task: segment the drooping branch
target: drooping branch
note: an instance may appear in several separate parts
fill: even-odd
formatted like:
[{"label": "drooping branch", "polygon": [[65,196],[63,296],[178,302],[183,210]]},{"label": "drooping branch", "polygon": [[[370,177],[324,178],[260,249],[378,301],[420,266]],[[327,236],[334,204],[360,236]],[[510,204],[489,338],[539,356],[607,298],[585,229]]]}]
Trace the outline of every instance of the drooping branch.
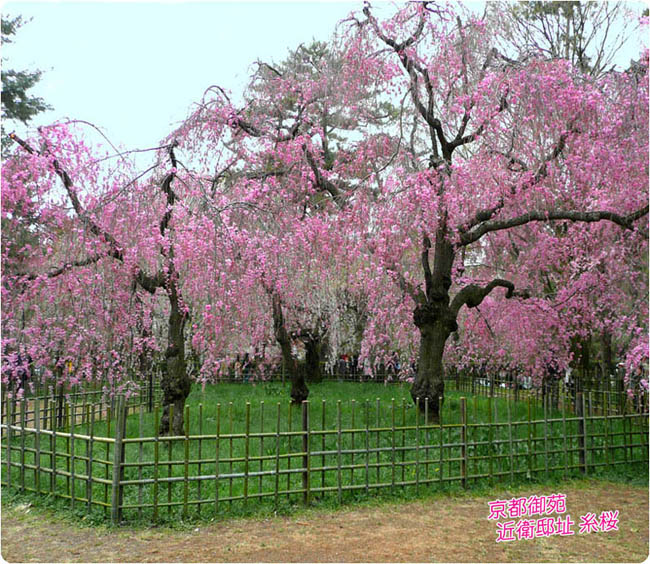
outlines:
[{"label": "drooping branch", "polygon": [[507,289],[506,296],[506,300],[515,296],[523,298],[531,297],[526,290],[519,291],[515,291],[515,285],[511,282],[507,280],[496,278],[484,286],[473,284],[466,286],[459,291],[453,299],[451,303],[450,308],[454,316],[457,316],[459,311],[464,304],[469,308],[477,307],[495,288],[502,287]]},{"label": "drooping branch", "polygon": [[396,277],[401,291],[412,298],[415,303],[419,305],[423,305],[428,301],[425,294],[420,287],[416,287],[410,282],[406,278],[400,270],[397,267],[386,269]]},{"label": "drooping branch", "polygon": [[565,210],[533,211],[511,218],[484,222],[475,229],[461,234],[459,245],[464,246],[471,244],[490,232],[508,229],[536,221],[551,221],[564,220],[589,223],[603,221],[610,221],[626,229],[632,229],[634,221],[648,214],[650,206],[646,206],[627,215],[622,215],[607,211],[585,211]]},{"label": "drooping branch", "polygon": [[[109,247],[108,251],[103,254],[99,253],[85,259],[67,263],[47,273],[47,278],[53,278],[62,274],[75,267],[86,266],[96,262],[106,255],[123,263],[124,259],[122,247],[112,235],[100,227],[85,211],[78,197],[71,177],[55,158],[52,162],[53,170],[61,180],[75,212],[84,226],[93,234],[107,243]],[[158,272],[153,277],[139,269],[134,274],[134,278],[145,291],[154,294],[157,288],[165,286],[165,272]],[[36,150],[13,132],[9,137],[16,142],[26,151],[30,154],[43,156],[43,153]],[[30,280],[36,279],[38,275],[29,275]]]},{"label": "drooping branch", "polygon": [[[84,226],[93,234],[108,243],[110,250],[110,255],[119,260],[123,260],[122,249],[114,237],[109,233],[104,230],[88,216],[82,206],[75,189],[71,178],[66,170],[62,168],[57,159],[53,159],[52,164],[54,171],[61,180],[75,212]],[[11,133],[10,138],[16,142],[30,154],[44,156],[44,153],[36,150],[30,146],[27,142],[20,138],[15,133]]]},{"label": "drooping branch", "polygon": [[[47,278],[54,278],[73,268],[87,266],[97,262],[108,255],[104,253],[99,253],[81,260],[69,262],[49,271],[45,276]],[[35,280],[43,275],[31,273],[19,273],[15,276],[31,281]]]}]

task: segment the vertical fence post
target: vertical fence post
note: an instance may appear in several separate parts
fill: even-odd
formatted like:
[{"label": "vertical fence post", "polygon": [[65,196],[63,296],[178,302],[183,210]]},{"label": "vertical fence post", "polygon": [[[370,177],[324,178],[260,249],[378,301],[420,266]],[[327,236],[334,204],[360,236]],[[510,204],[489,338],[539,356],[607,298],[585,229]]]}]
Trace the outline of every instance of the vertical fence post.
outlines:
[{"label": "vertical fence post", "polygon": [[531,398],[529,395],[527,402],[527,430],[528,434],[527,441],[527,448],[528,452],[527,455],[528,473],[527,478],[530,479],[532,478],[533,470],[533,460],[532,437],[532,409]]},{"label": "vertical fence post", "polygon": [[275,468],[275,504],[276,510],[279,502],[278,500],[279,490],[280,468],[280,441],[281,419],[281,404],[279,401],[277,405],[276,438],[276,461]]},{"label": "vertical fence post", "polygon": [[438,396],[438,410],[439,432],[439,481],[440,487],[442,487],[443,481],[444,450],[443,449],[444,440],[443,425],[443,417],[442,408],[443,400],[442,396]]},{"label": "vertical fence post", "polygon": [[[143,478],[143,455],[144,445],[141,440],[138,445],[138,480],[141,482]],[[138,431],[138,438],[142,439],[144,435],[143,426],[143,410],[144,406],[141,402],[139,406]],[[142,516],[143,492],[143,486],[140,482],[138,485],[138,516],[141,520]],[[140,400],[142,397],[142,387],[140,387]]]},{"label": "vertical fence post", "polygon": [[420,468],[420,404],[420,400],[419,396],[416,400],[416,409],[415,413],[416,421],[416,427],[415,436],[416,440],[415,449],[415,470],[416,492],[416,496],[419,492]]},{"label": "vertical fence post", "polygon": [[219,467],[220,463],[219,461],[220,457],[220,432],[221,404],[217,402],[216,411],[216,426],[215,449],[215,518],[218,514],[219,496],[219,477],[220,471]]},{"label": "vertical fence post", "polygon": [[245,419],[245,432],[244,475],[243,493],[244,497],[244,505],[246,508],[248,501],[249,472],[250,441],[250,402],[246,402]]},{"label": "vertical fence post", "polygon": [[562,411],[562,425],[563,433],[564,441],[563,439],[564,461],[564,479],[568,479],[568,468],[569,464],[568,461],[569,455],[569,451],[567,443],[568,439],[567,435],[566,414],[566,401]]},{"label": "vertical fence post", "polygon": [[25,437],[26,415],[26,400],[23,398],[20,402],[20,426],[21,432],[20,469],[20,487],[21,491],[25,491]]},{"label": "vertical fence post", "polygon": [[[587,425],[587,421],[590,414],[586,409],[585,401],[586,401],[585,395],[583,393],[582,400],[583,428],[584,438],[583,442],[584,448],[584,459],[585,465],[584,470],[586,475],[588,472],[589,458],[588,460],[589,443]],[[589,408],[591,411],[591,404]],[[592,452],[592,458],[593,456],[593,450]],[[591,391],[589,394],[591,395]]]},{"label": "vertical fence post", "polygon": [[302,411],[303,449],[303,472],[302,476],[303,496],[304,505],[309,505],[311,501],[310,484],[310,440],[309,417],[309,400],[302,401]]},{"label": "vertical fence post", "polygon": [[69,423],[69,437],[70,437],[68,453],[69,457],[70,487],[70,498],[71,508],[74,509],[76,490],[76,471],[75,473],[76,459],[75,447],[76,439],[75,435],[76,415],[76,405],[74,402],[74,396],[71,400],[69,415],[70,416]]},{"label": "vertical fence post", "polygon": [[609,393],[607,393],[603,396],[604,416],[604,422],[605,444],[605,457],[606,465],[609,466],[610,460],[610,446],[609,435],[610,431],[609,418]]},{"label": "vertical fence post", "polygon": [[[65,452],[66,474],[66,493],[70,496],[70,464],[71,460],[70,455],[71,451],[70,444],[70,403],[66,402],[63,410],[64,416],[64,420],[62,426],[65,432],[67,427],[67,432],[65,436],[66,448]],[[72,401],[72,398],[69,399]]]},{"label": "vertical fence post", "polygon": [[90,512],[92,504],[93,482],[93,472],[94,450],[94,433],[95,413],[94,404],[91,403],[89,411],[89,438],[87,444],[87,490],[86,494],[87,500],[87,511]]},{"label": "vertical fence post", "polygon": [[[260,453],[259,470],[260,473],[258,483],[258,493],[262,493],[263,489],[263,477],[262,473],[264,469],[264,462],[262,458],[264,455],[264,410],[265,404],[263,400],[260,403],[260,448],[259,455]],[[200,468],[199,473],[200,475]],[[199,444],[200,447],[200,441]]]},{"label": "vertical fence post", "polygon": [[396,455],[395,432],[395,400],[393,397],[391,400],[391,493],[394,492],[395,482],[395,459]]},{"label": "vertical fence post", "polygon": [[586,449],[585,418],[585,404],[583,392],[578,392],[576,396],[576,415],[578,418],[578,432],[579,462],[582,472],[586,474],[587,472]]},{"label": "vertical fence post", "polygon": [[157,404],[154,408],[154,457],[153,480],[153,522],[157,524],[158,518],[158,512],[159,480],[159,408]]},{"label": "vertical fence post", "polygon": [[[104,478],[106,481],[104,484],[104,495],[103,497],[105,505],[104,508],[105,515],[107,515],[108,509],[108,502],[109,498],[108,489],[109,469],[109,465],[107,462],[104,466]],[[112,411],[110,407],[107,402],[106,412],[107,411],[106,433],[109,438],[111,435]],[[106,441],[105,445],[104,460],[108,461],[110,453],[110,443]],[[100,415],[101,417],[101,410]]]},{"label": "vertical fence post", "polygon": [[[494,480],[493,473],[494,469],[493,464],[493,421],[493,414],[492,395],[488,399],[488,412],[489,416],[488,439],[489,463],[489,480],[491,485],[494,485]],[[492,385],[491,389],[492,391],[494,382],[492,379]]]},{"label": "vertical fence post", "polygon": [[467,467],[467,424],[466,401],[466,397],[461,397],[460,400],[461,422],[461,483],[463,488],[467,487],[466,475]]},{"label": "vertical fence post", "polygon": [[342,472],[341,468],[342,464],[342,431],[341,408],[341,400],[337,400],[337,480],[338,500],[339,504],[342,503]]},{"label": "vertical fence post", "polygon": [[[367,494],[369,491],[369,466],[370,448],[369,425],[369,401],[370,400],[366,399],[365,404],[365,490]],[[323,484],[324,487],[324,481]]]},{"label": "vertical fence post", "polygon": [[119,524],[121,517],[121,510],[120,503],[122,498],[120,480],[122,467],[124,423],[124,396],[118,396],[116,404],[115,433],[113,460],[113,470],[111,494],[111,520],[113,524]]},{"label": "vertical fence post", "polygon": [[402,428],[401,437],[401,481],[404,482],[405,480],[405,474],[406,446],[406,407],[405,398],[402,398],[402,413],[401,424]]},{"label": "vertical fence post", "polygon": [[189,404],[185,408],[185,422],[184,452],[183,467],[184,471],[183,480],[183,508],[182,513],[185,520],[188,516],[189,481],[189,442],[190,420]]},{"label": "vertical fence post", "polygon": [[354,484],[354,480],[355,444],[355,417],[356,403],[355,399],[351,399],[350,403],[351,415],[351,423],[350,444],[351,444],[350,448],[351,452],[350,457],[350,484],[353,485]]},{"label": "vertical fence post", "polygon": [[41,449],[40,445],[41,437],[40,402],[40,398],[34,398],[34,416],[35,438],[35,487],[37,492],[40,493],[41,456]]},{"label": "vertical fence post", "polygon": [[621,421],[623,441],[623,450],[625,465],[627,465],[628,461],[628,448],[627,427],[626,422],[627,424],[627,403],[623,402],[622,405],[621,415],[622,415]]},{"label": "vertical fence post", "polygon": [[380,402],[380,398],[376,398],[375,430],[376,462],[376,484],[381,484],[380,473],[380,430],[380,409],[381,407]]},{"label": "vertical fence post", "polygon": [[424,419],[425,451],[425,480],[429,480],[429,446],[430,442],[429,429],[429,419],[428,398],[425,398],[425,404],[424,409],[425,415]]},{"label": "vertical fence post", "polygon": [[6,406],[6,411],[7,415],[6,422],[7,427],[6,440],[6,449],[7,453],[6,457],[7,465],[7,484],[8,490],[11,486],[12,452],[11,453],[12,444],[11,446],[12,441],[13,429],[12,430],[14,415],[13,411],[14,409],[13,399],[8,399]]},{"label": "vertical fence post", "polygon": [[511,403],[511,398],[509,395],[506,400],[507,412],[508,430],[509,452],[509,458],[510,478],[511,484],[514,480],[514,456],[513,447],[514,449],[513,440],[512,424]]},{"label": "vertical fence post", "polygon": [[550,401],[550,395],[547,393],[544,398],[543,406],[544,410],[544,449],[545,457],[544,455],[545,474],[547,481],[549,477],[549,465],[548,442],[548,409]]},{"label": "vertical fence post", "polygon": [[[231,401],[228,405],[228,409],[229,427],[228,431],[229,437],[229,450],[228,454],[229,462],[229,473],[232,477],[233,471],[233,438],[232,436],[234,431],[233,428],[233,415],[232,411],[233,407],[233,402]],[[229,497],[232,498],[233,497],[233,478],[229,476]],[[232,507],[232,499],[230,499],[229,502],[229,507]],[[290,417],[290,411],[289,414]]]},{"label": "vertical fence post", "polygon": [[[291,472],[292,460],[291,456],[292,450],[292,415],[293,411],[291,410],[292,405],[290,401],[288,404],[288,424],[287,431],[288,429],[287,442],[287,483],[287,492],[291,491]],[[287,493],[287,499],[290,500],[290,494]]]},{"label": "vertical fence post", "polygon": [[57,455],[57,451],[56,418],[56,406],[53,400],[51,408],[51,424],[50,447],[51,454],[50,459],[52,471],[50,475],[50,490],[52,494],[55,494],[56,488],[56,481]]}]

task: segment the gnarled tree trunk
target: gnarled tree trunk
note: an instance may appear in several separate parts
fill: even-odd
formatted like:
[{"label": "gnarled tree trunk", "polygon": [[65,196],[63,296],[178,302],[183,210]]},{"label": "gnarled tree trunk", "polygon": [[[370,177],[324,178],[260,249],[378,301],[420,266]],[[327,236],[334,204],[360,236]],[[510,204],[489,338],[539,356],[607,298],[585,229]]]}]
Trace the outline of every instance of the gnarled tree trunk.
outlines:
[{"label": "gnarled tree trunk", "polygon": [[275,292],[271,296],[274,327],[274,333],[276,340],[280,346],[285,367],[291,382],[291,388],[290,395],[293,403],[300,404],[308,398],[309,392],[305,380],[304,368],[292,354],[291,340],[285,326],[280,298]]},{"label": "gnarled tree trunk", "polygon": [[451,285],[451,271],[454,255],[453,246],[446,240],[444,224],[438,229],[434,249],[434,268],[432,273],[429,263],[429,251],[431,243],[428,237],[424,236],[421,258],[425,281],[425,293],[420,291],[416,296],[416,308],[414,309],[413,320],[420,333],[420,343],[417,373],[411,389],[411,396],[422,412],[426,412],[432,421],[439,421],[439,407],[444,396],[444,376],[443,357],[445,345],[448,338],[457,328],[456,317],[449,304],[449,289]]},{"label": "gnarled tree trunk", "polygon": [[171,307],[168,323],[168,347],[165,354],[165,363],[161,381],[163,410],[159,431],[161,435],[171,434],[176,436],[185,434],[184,423],[184,415],[185,401],[191,390],[191,381],[187,373],[185,357],[185,346],[184,329],[186,317],[180,310],[175,286],[173,283],[169,295]]},{"label": "gnarled tree trunk", "polygon": [[443,357],[445,345],[448,338],[457,327],[454,316],[448,307],[433,308],[428,306],[417,306],[414,312],[414,322],[420,333],[420,342],[417,374],[411,389],[411,396],[422,412],[426,412],[432,421],[439,421],[439,407],[444,396],[444,374]]},{"label": "gnarled tree trunk", "polygon": [[305,347],[305,366],[304,368],[306,380],[310,382],[321,382],[323,378],[322,364],[323,348],[326,346],[323,339],[319,335],[315,336],[312,336],[303,340]]}]

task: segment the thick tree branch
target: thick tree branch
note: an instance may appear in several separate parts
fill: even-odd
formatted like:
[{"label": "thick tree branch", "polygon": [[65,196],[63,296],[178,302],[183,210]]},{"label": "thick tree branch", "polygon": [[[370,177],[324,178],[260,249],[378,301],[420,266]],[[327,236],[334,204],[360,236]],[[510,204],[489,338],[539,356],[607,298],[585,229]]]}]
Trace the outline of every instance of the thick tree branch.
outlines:
[{"label": "thick tree branch", "polygon": [[[575,132],[574,122],[570,122],[568,131],[561,135],[550,153],[545,156],[530,180],[522,189],[527,190],[531,188],[548,176],[548,163],[558,158],[564,150],[569,133]],[[505,198],[502,196],[494,206],[477,211],[474,217],[459,228],[460,233],[464,233],[483,222],[490,220],[499,211],[503,208],[506,202]],[[506,153],[505,157],[509,159],[510,163],[515,163],[521,166],[523,171],[528,170],[527,165],[522,161]],[[509,191],[513,197],[516,193],[515,186],[511,186]]]},{"label": "thick tree branch", "polygon": [[[89,257],[76,261],[68,262],[55,269],[49,271],[45,276],[48,278],[54,278],[73,268],[87,266],[97,262],[103,258],[111,255],[104,253],[99,253]],[[16,276],[32,281],[40,277],[42,275],[31,273],[21,273]]]},{"label": "thick tree branch", "polygon": [[160,224],[160,232],[163,237],[170,221],[174,204],[176,200],[176,196],[171,186],[171,184],[176,175],[176,169],[177,163],[174,152],[174,148],[179,144],[175,141],[168,147],[168,152],[172,166],[172,171],[166,175],[161,185],[161,189],[166,196],[166,209]]},{"label": "thick tree branch", "polygon": [[460,246],[468,245],[478,240],[487,233],[517,227],[535,221],[551,221],[564,220],[591,223],[605,220],[610,221],[626,229],[632,229],[634,221],[648,214],[650,206],[646,206],[625,216],[608,211],[569,211],[561,210],[539,211],[532,211],[516,217],[501,220],[487,221],[476,228],[460,235]]},{"label": "thick tree branch", "polygon": [[343,202],[343,194],[340,188],[323,176],[311,152],[307,149],[306,144],[302,146],[306,159],[314,175],[316,188],[320,191],[325,191],[330,194],[337,205],[342,206]]},{"label": "thick tree branch", "polygon": [[426,297],[430,299],[433,285],[433,279],[429,263],[429,250],[431,247],[431,242],[428,236],[424,234],[422,244],[421,260],[425,281],[425,285]]},{"label": "thick tree branch", "polygon": [[509,299],[515,296],[523,298],[530,297],[528,291],[515,291],[515,285],[511,282],[507,280],[497,278],[493,280],[486,285],[482,286],[471,284],[461,289],[452,300],[450,308],[455,317],[464,304],[469,308],[477,307],[495,288],[502,287],[507,289],[505,298]]}]

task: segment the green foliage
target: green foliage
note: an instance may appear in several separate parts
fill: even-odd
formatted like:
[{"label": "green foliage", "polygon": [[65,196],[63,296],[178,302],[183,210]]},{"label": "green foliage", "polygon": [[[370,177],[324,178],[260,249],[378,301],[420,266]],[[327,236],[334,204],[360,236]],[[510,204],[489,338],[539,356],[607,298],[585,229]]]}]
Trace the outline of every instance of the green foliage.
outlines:
[{"label": "green foliage", "polygon": [[[35,115],[52,108],[42,98],[30,95],[29,91],[39,82],[42,76],[42,71],[20,71],[8,68],[4,57],[1,75],[2,84],[1,101],[1,112],[3,124],[2,137],[3,154],[8,140],[4,132],[4,122],[8,120],[18,121],[26,125]],[[12,19],[3,16],[1,20],[2,44],[13,43],[13,37],[25,22],[20,15]]]}]

